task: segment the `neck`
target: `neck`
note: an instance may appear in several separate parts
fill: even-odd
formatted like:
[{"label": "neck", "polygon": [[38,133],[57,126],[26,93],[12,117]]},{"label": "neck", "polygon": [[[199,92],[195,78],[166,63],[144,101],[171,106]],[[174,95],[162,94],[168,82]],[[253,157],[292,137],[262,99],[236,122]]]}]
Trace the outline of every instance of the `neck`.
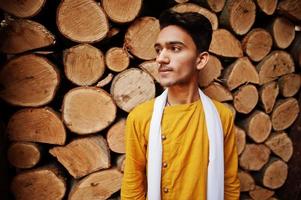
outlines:
[{"label": "neck", "polygon": [[192,103],[198,100],[200,97],[199,98],[198,85],[196,84],[192,84],[194,85],[185,86],[177,85],[168,87],[168,100],[167,98],[168,105],[172,105],[183,104]]}]

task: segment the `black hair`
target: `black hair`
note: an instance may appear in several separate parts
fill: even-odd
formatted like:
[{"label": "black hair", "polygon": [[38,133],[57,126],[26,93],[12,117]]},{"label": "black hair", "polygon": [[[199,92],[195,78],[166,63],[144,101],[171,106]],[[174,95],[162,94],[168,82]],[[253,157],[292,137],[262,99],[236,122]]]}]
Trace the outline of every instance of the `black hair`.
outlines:
[{"label": "black hair", "polygon": [[212,36],[212,27],[210,21],[204,16],[196,12],[194,12],[178,13],[169,9],[169,10],[162,11],[164,12],[159,16],[160,29],[162,29],[170,25],[174,25],[178,26],[186,31],[192,38],[196,46],[198,51],[201,52],[208,51]]}]

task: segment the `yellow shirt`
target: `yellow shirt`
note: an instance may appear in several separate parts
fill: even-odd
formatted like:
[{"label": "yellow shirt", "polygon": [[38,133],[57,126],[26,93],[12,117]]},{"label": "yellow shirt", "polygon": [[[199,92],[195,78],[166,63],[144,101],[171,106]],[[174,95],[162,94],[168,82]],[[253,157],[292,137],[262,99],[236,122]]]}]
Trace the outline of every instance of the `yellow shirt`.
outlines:
[{"label": "yellow shirt", "polygon": [[[161,200],[206,200],[207,171],[209,154],[209,144],[204,114],[201,101],[200,100],[189,104],[184,104],[165,107],[162,122],[161,133],[162,131],[162,146],[163,152],[162,159],[162,165]],[[150,122],[153,109],[154,99],[138,106],[128,115],[126,127],[126,157],[123,181],[121,191],[121,200],[141,200],[146,199],[147,183],[146,173],[147,167],[147,150]],[[225,185],[225,200],[239,200],[240,188],[238,176],[238,157],[236,143],[236,137],[233,130],[234,118],[232,112],[220,102],[213,101],[220,115],[221,120],[224,132],[224,137]]]}]

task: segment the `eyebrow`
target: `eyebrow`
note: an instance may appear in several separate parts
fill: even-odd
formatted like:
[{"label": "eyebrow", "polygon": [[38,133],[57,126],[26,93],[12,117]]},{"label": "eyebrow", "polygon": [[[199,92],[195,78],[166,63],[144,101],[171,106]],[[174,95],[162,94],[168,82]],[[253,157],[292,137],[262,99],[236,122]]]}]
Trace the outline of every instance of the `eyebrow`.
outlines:
[{"label": "eyebrow", "polygon": [[[165,42],[166,45],[175,45],[175,44],[179,45],[186,46],[183,42],[179,41],[168,41],[170,42]],[[155,47],[161,46],[161,44],[159,43],[155,43],[154,46]]]}]

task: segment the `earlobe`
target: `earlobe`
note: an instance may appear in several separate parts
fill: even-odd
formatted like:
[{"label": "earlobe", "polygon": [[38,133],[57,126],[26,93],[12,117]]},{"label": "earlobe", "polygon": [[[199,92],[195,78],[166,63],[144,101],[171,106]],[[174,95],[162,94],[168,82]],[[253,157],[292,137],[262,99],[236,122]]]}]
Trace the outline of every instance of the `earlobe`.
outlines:
[{"label": "earlobe", "polygon": [[209,59],[209,53],[207,52],[203,52],[199,54],[197,61],[197,70],[200,70],[204,68],[207,63]]}]

